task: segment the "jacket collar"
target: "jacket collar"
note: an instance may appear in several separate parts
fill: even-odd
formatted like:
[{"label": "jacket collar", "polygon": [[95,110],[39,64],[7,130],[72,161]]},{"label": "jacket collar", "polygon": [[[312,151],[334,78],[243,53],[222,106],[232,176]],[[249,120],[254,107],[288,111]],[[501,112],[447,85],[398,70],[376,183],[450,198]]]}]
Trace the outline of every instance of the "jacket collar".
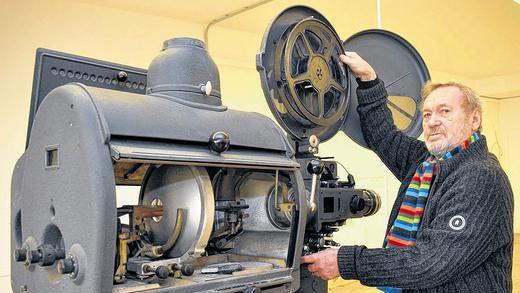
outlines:
[{"label": "jacket collar", "polygon": [[476,160],[480,160],[486,157],[489,153],[485,136],[480,134],[480,139],[471,144],[456,155],[449,159],[438,162],[439,168],[437,176],[439,177],[438,180],[442,180],[444,178],[453,171],[460,167],[461,164],[466,161]]}]

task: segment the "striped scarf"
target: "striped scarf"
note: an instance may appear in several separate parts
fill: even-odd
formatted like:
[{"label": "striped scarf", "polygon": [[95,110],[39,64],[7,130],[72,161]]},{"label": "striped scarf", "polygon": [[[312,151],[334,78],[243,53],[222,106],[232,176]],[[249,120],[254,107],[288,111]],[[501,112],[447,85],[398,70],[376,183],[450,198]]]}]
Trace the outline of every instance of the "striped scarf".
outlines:
[{"label": "striped scarf", "polygon": [[[437,163],[449,159],[460,152],[471,144],[479,139],[479,133],[477,131],[460,145],[437,159],[431,155],[423,163],[418,166],[406,192],[398,214],[391,228],[386,236],[383,247],[397,247],[410,246],[416,244],[416,236],[422,217],[433,179],[437,174],[438,167]],[[401,292],[401,289],[382,287],[379,289],[385,292]]]}]

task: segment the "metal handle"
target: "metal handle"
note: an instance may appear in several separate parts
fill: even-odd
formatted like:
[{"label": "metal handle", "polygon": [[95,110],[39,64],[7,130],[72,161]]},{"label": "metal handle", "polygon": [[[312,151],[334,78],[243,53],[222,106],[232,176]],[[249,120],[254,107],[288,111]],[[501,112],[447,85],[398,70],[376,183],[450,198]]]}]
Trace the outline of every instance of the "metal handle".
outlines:
[{"label": "metal handle", "polygon": [[318,174],[313,174],[312,177],[311,191],[310,200],[310,209],[313,213],[316,209],[315,199],[316,187],[317,189]]}]

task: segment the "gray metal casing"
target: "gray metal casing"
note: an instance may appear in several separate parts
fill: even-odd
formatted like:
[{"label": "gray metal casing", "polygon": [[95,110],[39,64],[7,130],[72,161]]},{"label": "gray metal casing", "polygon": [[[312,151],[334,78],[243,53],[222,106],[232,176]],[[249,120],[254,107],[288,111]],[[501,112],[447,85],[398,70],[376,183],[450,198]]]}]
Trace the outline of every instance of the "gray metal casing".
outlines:
[{"label": "gray metal casing", "polygon": [[[55,88],[43,101],[35,117],[28,148],[16,165],[12,181],[12,214],[13,224],[11,242],[13,249],[26,245],[32,250],[41,244],[50,244],[75,253],[80,270],[77,280],[56,273],[56,265],[44,267],[34,264],[28,266],[12,261],[12,290],[18,292],[21,286],[26,285],[29,292],[111,292],[115,252],[117,215],[115,189],[114,166],[122,161],[167,164],[234,166],[243,168],[282,169],[289,171],[301,195],[305,194],[298,163],[292,160],[293,152],[281,130],[268,118],[259,114],[229,110],[215,111],[185,106],[169,99],[88,87],[77,82]],[[295,248],[292,261],[293,267],[279,272],[279,276],[286,275],[287,291],[293,291],[299,287],[299,256],[301,252],[307,213],[300,211],[297,234],[291,240]],[[228,133],[231,139],[230,150],[218,155],[208,149],[208,138],[216,130]],[[48,149],[58,149],[58,166],[47,166],[47,153]],[[157,290],[157,292],[198,292],[211,284],[207,284],[197,289],[184,287]],[[270,284],[262,273],[255,276],[243,276],[250,283],[257,281],[266,285]],[[299,210],[307,211],[307,202],[302,197],[297,199]],[[215,290],[229,285],[221,280],[213,285]],[[234,278],[233,284],[239,284],[240,278]],[[194,152],[199,155],[191,157]]]}]

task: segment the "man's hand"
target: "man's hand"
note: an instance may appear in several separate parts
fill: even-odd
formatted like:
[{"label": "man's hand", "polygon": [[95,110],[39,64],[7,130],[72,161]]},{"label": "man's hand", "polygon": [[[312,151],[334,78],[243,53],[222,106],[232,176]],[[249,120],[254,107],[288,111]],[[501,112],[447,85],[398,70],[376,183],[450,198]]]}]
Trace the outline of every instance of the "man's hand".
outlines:
[{"label": "man's hand", "polygon": [[349,67],[352,72],[355,76],[363,81],[368,81],[376,79],[377,75],[373,68],[363,59],[355,52],[346,52],[340,55],[340,60]]},{"label": "man's hand", "polygon": [[315,276],[325,280],[330,280],[336,278],[340,276],[338,265],[338,261],[337,257],[338,253],[338,249],[332,248],[327,249],[317,253],[301,257],[300,261],[302,264],[305,263],[309,264],[307,269]]}]

